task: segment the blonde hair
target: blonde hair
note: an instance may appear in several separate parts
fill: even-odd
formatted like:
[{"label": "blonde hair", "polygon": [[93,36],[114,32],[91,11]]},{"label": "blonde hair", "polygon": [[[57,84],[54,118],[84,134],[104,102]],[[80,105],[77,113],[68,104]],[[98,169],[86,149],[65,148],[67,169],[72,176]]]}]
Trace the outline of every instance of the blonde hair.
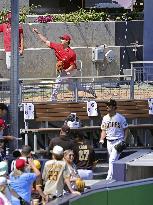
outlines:
[{"label": "blonde hair", "polygon": [[74,153],[73,150],[69,149],[64,151],[64,156],[67,155],[72,152],[73,153]]},{"label": "blonde hair", "polygon": [[16,169],[15,168],[12,174],[12,176],[14,176],[16,178],[22,175],[23,173],[23,171]]}]

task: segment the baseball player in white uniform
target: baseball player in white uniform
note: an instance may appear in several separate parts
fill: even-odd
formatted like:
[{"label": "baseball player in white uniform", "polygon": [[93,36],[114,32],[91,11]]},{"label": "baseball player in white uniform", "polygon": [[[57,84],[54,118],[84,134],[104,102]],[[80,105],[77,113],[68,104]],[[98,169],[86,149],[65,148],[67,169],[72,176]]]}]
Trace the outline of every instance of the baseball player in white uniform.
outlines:
[{"label": "baseball player in white uniform", "polygon": [[106,137],[107,141],[107,148],[109,156],[109,167],[108,174],[106,180],[112,180],[113,178],[113,163],[118,159],[120,155],[115,148],[115,146],[126,139],[128,131],[128,125],[124,116],[116,112],[117,106],[117,104],[115,100],[111,99],[106,103],[107,107],[107,110],[108,114],[104,116],[102,122],[101,127],[102,133],[101,131],[100,143],[104,144],[104,140]]}]

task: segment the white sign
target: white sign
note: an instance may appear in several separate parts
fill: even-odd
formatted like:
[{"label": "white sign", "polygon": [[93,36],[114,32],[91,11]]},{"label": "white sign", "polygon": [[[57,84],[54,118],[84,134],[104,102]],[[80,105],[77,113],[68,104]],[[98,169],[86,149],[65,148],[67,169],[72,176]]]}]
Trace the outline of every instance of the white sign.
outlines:
[{"label": "white sign", "polygon": [[88,116],[98,116],[97,107],[97,103],[94,101],[91,101],[87,102],[87,110]]},{"label": "white sign", "polygon": [[149,114],[152,115],[153,115],[153,99],[148,99],[149,110]]},{"label": "white sign", "polygon": [[29,120],[34,119],[34,105],[31,103],[24,103],[24,120]]}]

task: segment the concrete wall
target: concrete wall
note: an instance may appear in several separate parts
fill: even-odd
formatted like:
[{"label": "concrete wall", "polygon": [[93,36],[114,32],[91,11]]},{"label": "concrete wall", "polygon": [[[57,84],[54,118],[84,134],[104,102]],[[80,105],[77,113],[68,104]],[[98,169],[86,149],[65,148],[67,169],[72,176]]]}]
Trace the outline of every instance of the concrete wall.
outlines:
[{"label": "concrete wall", "polygon": [[[94,75],[105,75],[120,74],[120,65],[124,64],[124,68],[129,68],[130,62],[135,59],[134,53],[132,50],[133,47],[129,44],[137,39],[142,39],[142,35],[141,30],[143,26],[143,22],[136,22],[128,22],[128,38],[127,40],[123,38],[123,30],[125,30],[125,23],[121,22],[92,22],[76,24],[70,23],[53,23],[41,24],[35,23],[31,25],[27,23],[23,25],[24,30],[25,46],[25,50],[23,58],[20,59],[20,77],[39,77],[43,78],[50,77],[55,77],[55,57],[53,51],[49,49],[39,40],[37,35],[32,32],[32,28],[34,27],[38,28],[40,32],[44,35],[51,41],[60,42],[58,37],[64,33],[69,33],[73,39],[71,43],[72,48],[76,50],[77,55],[77,59],[82,60],[83,64],[83,75],[87,76]],[[96,69],[93,69],[91,57],[92,47],[98,46],[103,44],[107,44],[109,48],[114,50],[115,54],[115,61],[109,64],[105,62],[98,65]],[[4,35],[0,34],[0,69],[1,77],[9,77],[9,71],[6,70],[5,59],[5,54],[3,50],[3,36]],[[123,60],[122,58],[125,48],[124,44],[129,46],[126,49],[126,56]],[[139,60],[141,60],[142,52],[139,52]],[[132,31],[135,30],[135,32]]]}]

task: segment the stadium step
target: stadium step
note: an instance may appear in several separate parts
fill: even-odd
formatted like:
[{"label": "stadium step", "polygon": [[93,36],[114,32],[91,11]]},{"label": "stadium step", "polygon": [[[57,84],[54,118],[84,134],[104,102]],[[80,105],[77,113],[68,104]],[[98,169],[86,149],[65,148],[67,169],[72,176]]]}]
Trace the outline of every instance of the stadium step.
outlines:
[{"label": "stadium step", "polygon": [[97,164],[95,170],[94,168],[93,179],[105,179],[107,175],[108,167],[108,163],[105,163],[101,164]]}]

